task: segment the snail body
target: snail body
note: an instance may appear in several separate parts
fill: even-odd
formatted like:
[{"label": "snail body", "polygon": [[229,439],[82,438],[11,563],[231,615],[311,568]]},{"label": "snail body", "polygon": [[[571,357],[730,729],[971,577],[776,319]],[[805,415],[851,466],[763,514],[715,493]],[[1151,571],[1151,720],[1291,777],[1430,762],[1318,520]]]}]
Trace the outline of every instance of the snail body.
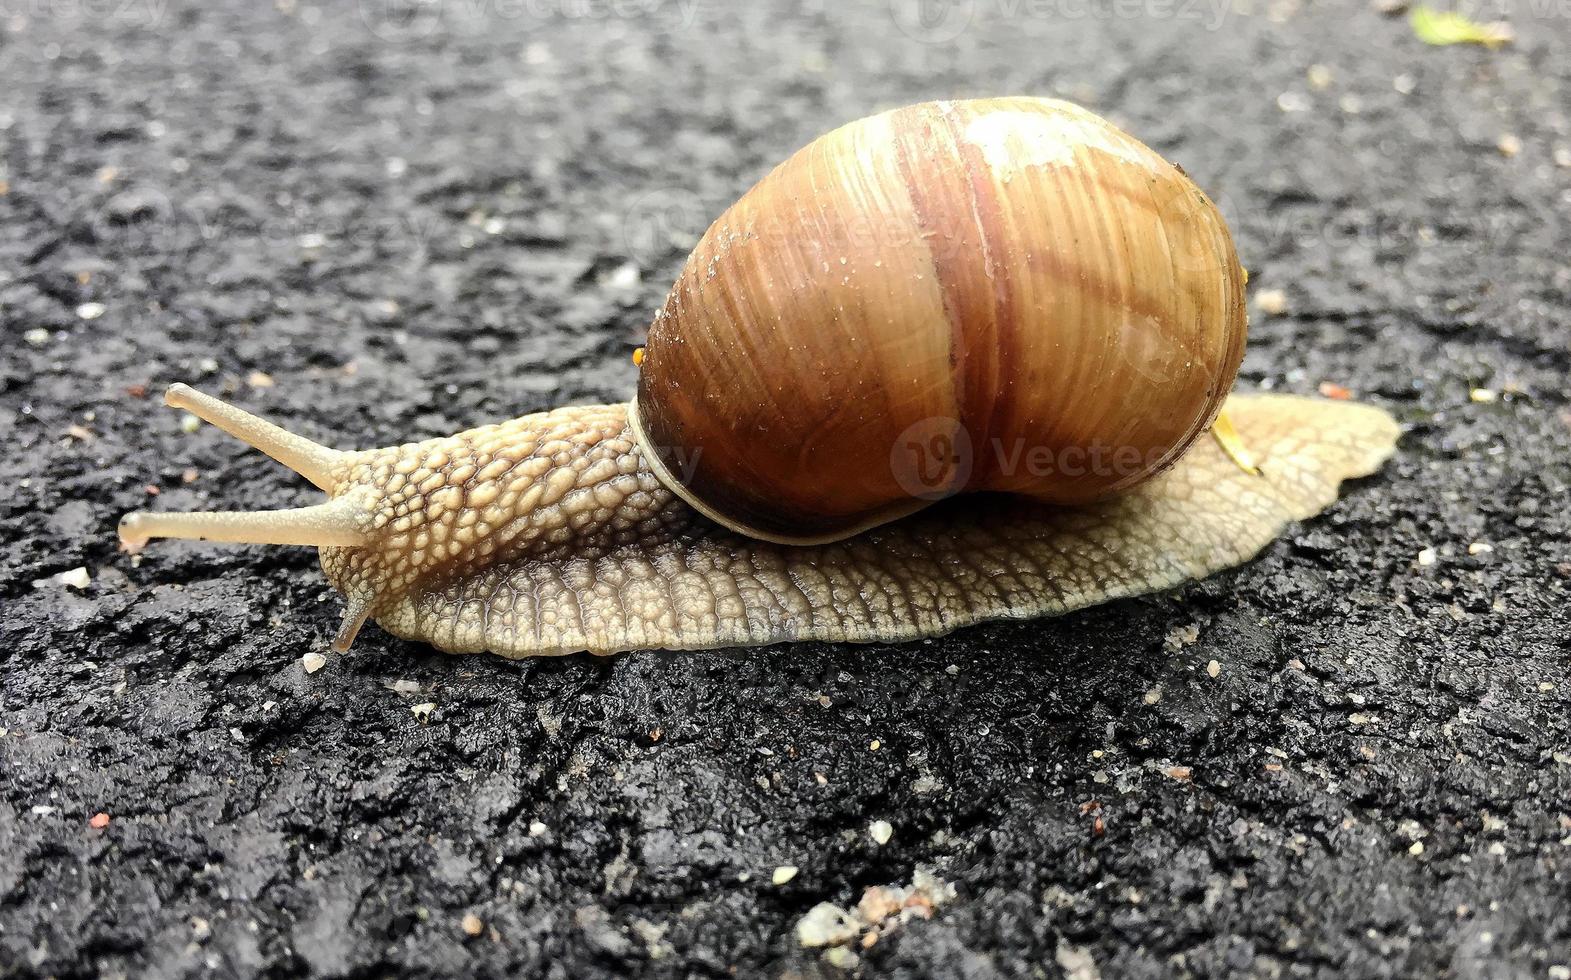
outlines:
[{"label": "snail body", "polygon": [[[1393,449],[1397,428],[1386,413],[1364,406],[1282,396],[1228,396],[1244,346],[1243,275],[1221,216],[1178,168],[1086,110],[1051,100],[1002,99],[914,106],[853,123],[810,144],[754,187],[705,233],[652,325],[632,404],[561,408],[433,440],[362,452],[331,451],[179,384],[166,397],[294,468],[330,495],[325,503],[290,511],[127,515],[119,531],[129,548],[159,536],[319,546],[323,571],[349,604],[335,647],[346,648],[366,619],[448,651],[528,655],[763,644],[793,640],[894,641],[937,635],[978,620],[1046,615],[1173,585],[1249,559],[1283,527],[1331,504],[1343,479],[1373,472]],[[1256,472],[1205,433],[1225,404],[1239,437],[1262,462]]]}]

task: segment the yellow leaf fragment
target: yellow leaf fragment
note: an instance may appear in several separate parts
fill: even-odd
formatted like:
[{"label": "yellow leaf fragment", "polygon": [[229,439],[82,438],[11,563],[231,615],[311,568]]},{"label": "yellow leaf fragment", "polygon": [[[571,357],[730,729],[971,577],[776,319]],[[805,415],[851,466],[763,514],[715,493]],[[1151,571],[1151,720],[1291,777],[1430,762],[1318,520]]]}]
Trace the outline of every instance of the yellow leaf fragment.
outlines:
[{"label": "yellow leaf fragment", "polygon": [[1415,35],[1424,43],[1440,46],[1469,43],[1483,45],[1492,49],[1514,41],[1514,31],[1504,22],[1481,23],[1455,11],[1440,11],[1424,5],[1417,5],[1409,13],[1409,24]]},{"label": "yellow leaf fragment", "polygon": [[1243,441],[1225,410],[1218,414],[1210,430],[1222,449],[1242,471],[1252,476],[1259,476],[1259,470],[1250,452]]}]

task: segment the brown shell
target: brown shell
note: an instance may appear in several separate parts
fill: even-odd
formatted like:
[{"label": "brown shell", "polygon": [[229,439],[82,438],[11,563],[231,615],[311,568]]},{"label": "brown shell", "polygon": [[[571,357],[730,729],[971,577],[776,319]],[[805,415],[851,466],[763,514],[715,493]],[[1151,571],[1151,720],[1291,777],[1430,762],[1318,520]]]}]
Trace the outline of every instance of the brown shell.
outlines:
[{"label": "brown shell", "polygon": [[707,513],[760,537],[789,541],[833,539],[887,521],[962,489],[1008,491],[1056,502],[1083,502],[1127,487],[1170,465],[1212,421],[1234,379],[1245,345],[1244,275],[1220,212],[1181,170],[1105,120],[1072,104],[1032,97],[920,104],[853,122],[810,143],[754,186],[705,232],[650,328],[634,410],[639,440],[669,486]]}]

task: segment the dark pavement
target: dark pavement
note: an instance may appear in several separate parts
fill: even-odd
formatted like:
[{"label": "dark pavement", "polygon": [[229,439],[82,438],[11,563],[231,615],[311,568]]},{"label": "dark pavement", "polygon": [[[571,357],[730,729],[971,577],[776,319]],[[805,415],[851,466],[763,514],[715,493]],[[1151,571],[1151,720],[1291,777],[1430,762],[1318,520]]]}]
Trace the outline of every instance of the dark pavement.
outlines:
[{"label": "dark pavement", "polygon": [[[412,8],[366,3],[10,0],[0,14],[0,941],[0,976],[771,975],[963,976],[1571,977],[1571,402],[1571,10],[1544,1],[1501,0],[1518,40],[1504,49],[1424,46],[1400,18],[1357,3],[960,0],[924,22],[907,3],[722,4],[716,0],[447,0]],[[116,550],[114,523],[127,510],[291,506],[311,499],[303,482],[210,427],[189,434],[157,395],[169,381],[188,380],[337,446],[386,445],[565,403],[627,399],[635,378],[628,354],[702,227],[770,166],[825,129],[877,110],[930,97],[1059,94],[1106,114],[1179,163],[1224,206],[1252,275],[1253,327],[1242,387],[1312,392],[1325,382],[1392,409],[1410,428],[1395,461],[1247,566],[1175,593],[896,647],[802,647],[531,662],[448,657],[368,627],[351,653],[308,676],[300,656],[325,647],[339,612],[309,550],[155,542],[136,564]],[[909,886],[919,871],[953,885],[956,897],[849,955],[802,948],[795,925],[820,901],[853,907],[871,885]],[[54,579],[82,567],[85,588]]]}]

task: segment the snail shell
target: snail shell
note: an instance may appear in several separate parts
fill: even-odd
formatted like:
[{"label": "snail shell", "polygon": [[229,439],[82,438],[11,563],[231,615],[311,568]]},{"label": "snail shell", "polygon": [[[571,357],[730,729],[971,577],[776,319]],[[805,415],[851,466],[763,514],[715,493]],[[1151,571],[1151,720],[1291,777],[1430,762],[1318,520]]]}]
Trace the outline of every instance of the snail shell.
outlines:
[{"label": "snail shell", "polygon": [[[712,225],[696,247],[650,327],[632,419],[641,444],[666,485],[705,515],[753,537],[796,543],[840,539],[960,491],[1004,491],[1055,503],[1079,503],[1120,491],[1167,467],[1211,424],[1233,382],[1245,346],[1244,274],[1221,214],[1181,170],[1105,120],[1065,101],[1012,98],[919,104],[853,122],[812,142],[766,176]],[[1063,465],[1021,466],[1022,449]]]}]

